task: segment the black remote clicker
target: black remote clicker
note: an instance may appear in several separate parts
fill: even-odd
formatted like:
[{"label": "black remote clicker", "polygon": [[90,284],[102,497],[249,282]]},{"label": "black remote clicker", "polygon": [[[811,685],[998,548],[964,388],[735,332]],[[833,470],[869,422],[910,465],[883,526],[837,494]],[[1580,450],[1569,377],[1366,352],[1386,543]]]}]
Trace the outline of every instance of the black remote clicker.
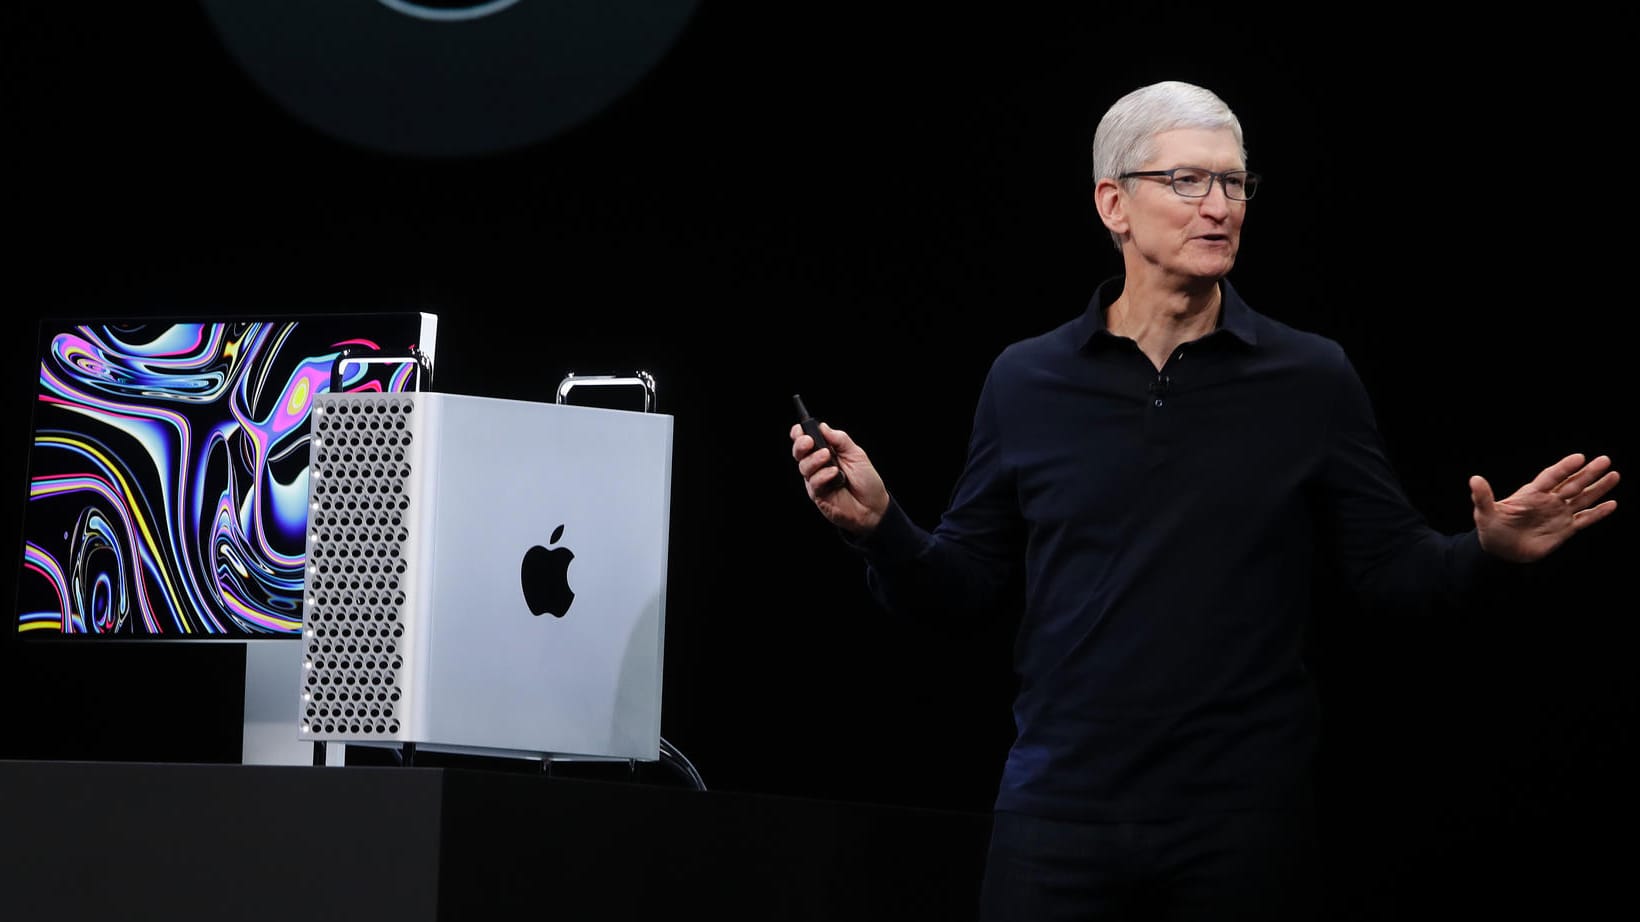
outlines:
[{"label": "black remote clicker", "polygon": [[[805,433],[809,435],[814,442],[815,448],[825,447],[831,450],[826,465],[837,468],[841,473],[841,469],[835,449],[821,433],[819,421],[809,413],[800,395],[794,393],[792,397],[799,419],[799,423]],[[840,475],[836,482],[842,481]]]}]

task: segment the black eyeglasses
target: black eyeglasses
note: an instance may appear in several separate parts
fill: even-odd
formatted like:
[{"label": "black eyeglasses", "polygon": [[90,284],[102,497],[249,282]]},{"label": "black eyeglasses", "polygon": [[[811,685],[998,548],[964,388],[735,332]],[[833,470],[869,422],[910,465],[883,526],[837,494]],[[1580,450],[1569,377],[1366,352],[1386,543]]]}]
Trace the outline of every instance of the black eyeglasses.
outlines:
[{"label": "black eyeglasses", "polygon": [[1246,170],[1232,170],[1216,172],[1196,167],[1178,167],[1168,170],[1135,171],[1121,174],[1116,178],[1123,179],[1138,177],[1165,177],[1175,193],[1181,196],[1194,198],[1208,196],[1216,179],[1227,198],[1238,201],[1246,201],[1253,198],[1261,179],[1260,175]]}]

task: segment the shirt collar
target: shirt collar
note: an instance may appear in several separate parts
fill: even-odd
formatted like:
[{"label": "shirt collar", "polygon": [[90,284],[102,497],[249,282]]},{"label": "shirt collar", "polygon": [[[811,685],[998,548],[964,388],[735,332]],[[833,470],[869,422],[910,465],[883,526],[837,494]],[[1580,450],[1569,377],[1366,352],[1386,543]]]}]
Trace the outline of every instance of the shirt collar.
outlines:
[{"label": "shirt collar", "polygon": [[[1087,348],[1099,338],[1111,338],[1107,325],[1106,309],[1122,294],[1125,276],[1117,275],[1106,279],[1098,286],[1081,320],[1078,342],[1082,348]],[[1221,311],[1213,335],[1221,332],[1233,336],[1249,345],[1257,345],[1255,313],[1239,295],[1227,279],[1221,279],[1219,283],[1221,292]]]}]

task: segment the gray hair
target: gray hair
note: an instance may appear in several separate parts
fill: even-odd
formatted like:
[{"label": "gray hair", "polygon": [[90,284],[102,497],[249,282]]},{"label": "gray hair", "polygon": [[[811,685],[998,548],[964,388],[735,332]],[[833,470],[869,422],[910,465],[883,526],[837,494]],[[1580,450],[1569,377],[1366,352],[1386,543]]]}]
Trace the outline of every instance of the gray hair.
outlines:
[{"label": "gray hair", "polygon": [[[1106,112],[1097,126],[1091,148],[1093,179],[1115,178],[1123,173],[1140,169],[1155,156],[1155,135],[1181,128],[1229,129],[1235,137],[1243,164],[1246,165],[1246,149],[1241,125],[1236,115],[1220,97],[1205,88],[1180,81],[1163,81],[1138,88],[1117,100]],[[1121,180],[1131,191],[1135,180]],[[1120,238],[1112,232],[1112,239],[1120,250]]]}]

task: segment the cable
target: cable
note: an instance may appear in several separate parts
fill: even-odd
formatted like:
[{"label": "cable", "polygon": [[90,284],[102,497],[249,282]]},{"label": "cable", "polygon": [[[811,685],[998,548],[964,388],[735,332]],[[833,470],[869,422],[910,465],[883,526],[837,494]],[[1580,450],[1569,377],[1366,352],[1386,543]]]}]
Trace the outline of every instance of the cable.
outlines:
[{"label": "cable", "polygon": [[685,755],[662,736],[659,740],[661,760],[683,774],[696,790],[706,791],[707,787],[702,777]]}]

